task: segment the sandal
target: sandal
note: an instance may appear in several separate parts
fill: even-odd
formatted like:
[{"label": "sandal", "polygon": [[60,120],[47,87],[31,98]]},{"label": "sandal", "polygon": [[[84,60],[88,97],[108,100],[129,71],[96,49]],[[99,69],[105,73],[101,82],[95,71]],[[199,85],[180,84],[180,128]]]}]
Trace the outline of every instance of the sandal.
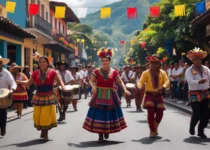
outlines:
[{"label": "sandal", "polygon": [[102,143],[103,141],[103,134],[99,134],[99,136],[98,143]]},{"label": "sandal", "polygon": [[104,134],[104,138],[107,139],[109,138],[109,134]]}]

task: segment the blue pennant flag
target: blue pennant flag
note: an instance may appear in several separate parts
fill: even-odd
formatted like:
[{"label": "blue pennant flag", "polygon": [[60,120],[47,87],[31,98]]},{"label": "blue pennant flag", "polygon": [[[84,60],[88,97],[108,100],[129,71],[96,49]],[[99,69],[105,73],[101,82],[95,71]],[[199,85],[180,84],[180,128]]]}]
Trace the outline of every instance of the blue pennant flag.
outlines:
[{"label": "blue pennant flag", "polygon": [[200,14],[198,15],[205,13],[206,9],[205,4],[205,2],[200,2],[196,3],[196,8],[197,14]]}]

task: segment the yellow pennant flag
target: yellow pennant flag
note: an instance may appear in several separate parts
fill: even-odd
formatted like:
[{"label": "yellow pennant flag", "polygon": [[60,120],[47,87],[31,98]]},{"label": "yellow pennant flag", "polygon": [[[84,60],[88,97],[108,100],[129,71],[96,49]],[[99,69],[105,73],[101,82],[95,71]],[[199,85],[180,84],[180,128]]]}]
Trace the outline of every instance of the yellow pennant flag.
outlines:
[{"label": "yellow pennant flag", "polygon": [[81,42],[84,43],[85,41],[85,39],[82,39]]},{"label": "yellow pennant flag", "polygon": [[14,13],[15,11],[16,6],[16,2],[8,1],[6,3],[6,11],[10,13]]},{"label": "yellow pennant flag", "polygon": [[175,5],[174,8],[175,16],[185,16],[186,14],[185,9],[185,5]]},{"label": "yellow pennant flag", "polygon": [[103,42],[105,43],[106,46],[108,42],[107,41]]},{"label": "yellow pennant flag", "polygon": [[134,40],[130,40],[131,47],[133,44],[134,46],[135,41]]},{"label": "yellow pennant flag", "polygon": [[77,42],[80,42],[80,39],[77,38]]},{"label": "yellow pennant flag", "polygon": [[100,18],[104,19],[112,17],[111,16],[111,8],[101,8],[101,11]]},{"label": "yellow pennant flag", "polygon": [[65,18],[66,7],[62,6],[56,6],[55,9],[55,18]]},{"label": "yellow pennant flag", "polygon": [[92,40],[92,44],[96,43],[94,42],[96,41]]}]

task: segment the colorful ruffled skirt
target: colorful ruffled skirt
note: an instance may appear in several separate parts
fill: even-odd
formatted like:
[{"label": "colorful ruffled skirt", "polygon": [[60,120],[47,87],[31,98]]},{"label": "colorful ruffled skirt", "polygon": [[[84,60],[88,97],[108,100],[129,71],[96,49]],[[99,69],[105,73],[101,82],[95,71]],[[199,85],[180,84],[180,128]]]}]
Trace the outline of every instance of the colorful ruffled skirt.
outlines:
[{"label": "colorful ruffled skirt", "polygon": [[123,114],[122,110],[120,106],[120,101],[116,91],[115,90],[112,92],[113,96],[113,105],[111,106],[107,106],[97,105],[96,102],[96,95],[93,96],[89,105],[90,105],[90,107],[88,111],[87,116],[83,125],[83,128],[88,131],[91,132],[96,133],[107,134],[119,132],[127,127]]}]

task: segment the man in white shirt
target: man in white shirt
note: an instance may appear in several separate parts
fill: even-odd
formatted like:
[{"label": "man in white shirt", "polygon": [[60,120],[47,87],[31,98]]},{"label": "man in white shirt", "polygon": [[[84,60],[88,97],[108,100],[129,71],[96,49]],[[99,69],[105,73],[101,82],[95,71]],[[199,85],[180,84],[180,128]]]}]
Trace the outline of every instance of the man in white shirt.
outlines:
[{"label": "man in white shirt", "polygon": [[207,52],[203,51],[198,48],[194,48],[196,49],[189,51],[187,57],[192,61],[193,65],[192,65],[187,69],[185,73],[185,77],[188,83],[189,89],[189,99],[193,113],[192,114],[189,133],[192,135],[196,134],[195,133],[195,127],[199,121],[198,131],[197,135],[202,138],[207,138],[207,137],[204,133],[204,129],[206,128],[208,124],[209,118],[208,113],[209,115],[209,110],[208,106],[209,102],[209,96],[210,96],[208,91],[209,87],[210,75],[210,71],[207,67],[202,65],[202,59],[206,57],[207,56]]},{"label": "man in white shirt", "polygon": [[[3,68],[3,64],[4,65],[8,64],[10,60],[6,58],[2,58],[0,55],[0,89],[5,88],[5,89],[9,89],[9,87],[11,92],[8,96],[10,100],[12,97],[12,92],[17,89],[17,85],[14,80],[14,79],[9,71]],[[1,136],[4,136],[6,133],[6,128],[7,114],[7,110],[6,108],[4,109],[0,109],[0,122]]]},{"label": "man in white shirt", "polygon": [[[172,71],[173,71],[173,62],[171,62],[169,63],[169,68],[167,69],[167,75],[168,75],[170,82],[170,92],[172,97],[173,81],[175,80],[171,76],[172,75]],[[173,98],[171,97],[171,98]]]},{"label": "man in white shirt", "polygon": [[[124,72],[122,73],[121,77],[125,85],[128,83],[131,83],[131,79],[133,75],[133,72],[131,71],[129,66],[127,65]],[[134,96],[133,94],[130,96],[125,96],[126,101],[127,103],[127,107],[131,106],[131,99],[135,97]]]},{"label": "man in white shirt", "polygon": [[[60,61],[62,62],[57,62],[56,65],[58,66],[58,70],[56,71],[58,74],[58,75],[61,79],[65,85],[73,84],[74,80],[74,79],[70,71],[66,70],[70,67],[69,66],[65,61]],[[67,102],[71,101],[69,99],[61,96],[61,100],[60,101],[61,107],[64,109],[62,110],[59,109],[60,118],[57,120],[60,121],[65,120],[66,112],[68,108],[68,104],[70,104]],[[61,95],[61,90],[60,93]]]}]

